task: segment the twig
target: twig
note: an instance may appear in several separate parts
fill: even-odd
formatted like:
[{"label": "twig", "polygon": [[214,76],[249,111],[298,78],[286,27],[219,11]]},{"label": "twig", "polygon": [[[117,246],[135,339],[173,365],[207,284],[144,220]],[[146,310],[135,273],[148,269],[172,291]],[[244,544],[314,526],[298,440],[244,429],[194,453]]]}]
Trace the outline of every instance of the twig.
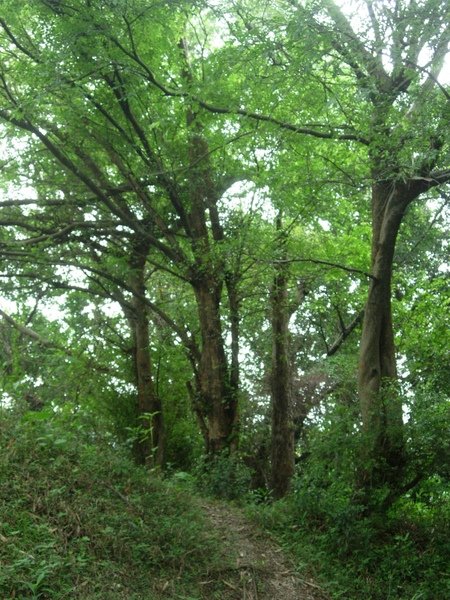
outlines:
[{"label": "twig", "polygon": [[227,586],[235,591],[239,591],[239,589],[235,586],[225,580],[222,580],[223,583]]}]

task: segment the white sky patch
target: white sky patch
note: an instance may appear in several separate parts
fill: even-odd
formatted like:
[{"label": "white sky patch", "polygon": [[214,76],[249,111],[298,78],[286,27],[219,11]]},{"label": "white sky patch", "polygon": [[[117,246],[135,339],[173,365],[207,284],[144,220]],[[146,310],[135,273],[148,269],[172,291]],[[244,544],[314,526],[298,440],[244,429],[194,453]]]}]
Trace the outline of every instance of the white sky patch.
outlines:
[{"label": "white sky patch", "polygon": [[0,396],[0,408],[5,409],[10,408],[13,404],[13,397],[6,392],[3,392]]},{"label": "white sky patch", "polygon": [[81,313],[82,315],[86,315],[89,319],[93,319],[94,317],[95,312],[96,308],[96,305],[90,302],[82,309]]},{"label": "white sky patch", "polygon": [[112,319],[119,317],[123,317],[123,312],[122,308],[119,303],[112,300],[108,300],[102,304],[100,308],[103,314]]},{"label": "white sky patch", "polygon": [[269,192],[268,188],[257,189],[251,181],[238,181],[231,186],[222,197],[219,202],[219,210],[223,218],[231,211],[240,211],[245,214],[259,213],[261,217],[270,222],[275,221],[276,212],[269,197]]},{"label": "white sky patch", "polygon": [[[440,84],[446,85],[450,83],[450,56],[448,53],[447,55],[442,68],[437,78]],[[418,60],[418,66],[426,69],[427,66],[432,57],[432,49],[427,46],[425,46],[419,55]],[[422,78],[423,82],[428,76],[428,73],[424,72]]]},{"label": "white sky patch", "polygon": [[14,314],[17,310],[17,303],[14,301],[4,298],[5,297],[0,297],[0,309],[7,313],[9,315]]},{"label": "white sky patch", "polygon": [[25,150],[29,142],[28,138],[14,138],[14,144],[11,144],[11,140],[9,139],[7,131],[4,127],[0,126],[0,150],[2,159],[7,159],[15,157],[22,151]]},{"label": "white sky patch", "polygon": [[318,221],[319,224],[323,230],[327,232],[330,231],[331,227],[331,223],[329,221],[319,218]]},{"label": "white sky patch", "polygon": [[82,286],[86,281],[86,277],[82,269],[72,266],[57,266],[55,269],[55,274],[64,278],[69,284]]},{"label": "white sky patch", "polygon": [[407,358],[405,355],[401,355],[397,357],[397,368],[400,375],[404,378],[409,376],[410,374],[409,370],[407,368]]},{"label": "white sky patch", "polygon": [[349,293],[352,293],[356,291],[360,286],[360,281],[351,281],[348,289]]},{"label": "white sky patch", "polygon": [[123,312],[121,307],[119,303],[114,301],[107,301],[99,305],[95,304],[92,302],[90,302],[82,309],[81,314],[86,315],[89,319],[93,319],[97,311],[99,311],[107,317],[110,318],[114,318],[122,316]]},{"label": "white sky patch", "polygon": [[17,187],[10,185],[8,186],[7,199],[14,198],[21,199],[36,200],[37,202],[38,196],[36,190],[25,182],[19,186],[21,187]]},{"label": "white sky patch", "polygon": [[118,302],[111,301],[107,301],[102,305],[101,309],[102,311],[107,317],[114,318],[122,316],[123,314],[122,308]]},{"label": "white sky patch", "polygon": [[115,390],[119,392],[120,393],[134,393],[135,391],[135,386],[132,384],[124,381],[114,376],[111,376],[110,381],[111,386],[113,386]]},{"label": "white sky patch", "polygon": [[[402,380],[402,390],[406,398],[412,398],[414,394],[413,390],[407,380],[410,374],[410,372],[407,367],[407,357],[404,355],[398,355],[396,361],[398,373]],[[402,418],[404,423],[408,422],[410,418],[410,406],[405,403],[402,406]]]},{"label": "white sky patch", "polygon": [[64,309],[65,297],[61,297],[59,298],[52,298],[51,301],[41,304],[39,308],[40,313],[50,322],[57,321],[61,330],[66,330],[68,326],[64,323],[69,313]]}]

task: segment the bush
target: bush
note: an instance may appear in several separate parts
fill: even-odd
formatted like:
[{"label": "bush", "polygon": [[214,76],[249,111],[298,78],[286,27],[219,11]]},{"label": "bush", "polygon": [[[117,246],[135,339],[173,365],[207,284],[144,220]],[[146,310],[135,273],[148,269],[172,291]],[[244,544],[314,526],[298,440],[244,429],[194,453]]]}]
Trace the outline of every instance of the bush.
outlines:
[{"label": "bush", "polygon": [[202,457],[198,462],[194,471],[194,475],[198,489],[203,493],[215,497],[230,500],[242,499],[248,496],[250,491],[251,477],[251,471],[242,461],[238,455],[225,452],[212,456]]},{"label": "bush", "polygon": [[[253,506],[252,512],[292,550],[300,567],[304,565],[333,598],[384,600],[445,600],[450,597],[450,574],[448,570],[448,557],[450,553],[450,484],[442,450],[448,443],[448,437],[441,429],[446,426],[440,422],[433,424],[433,432],[444,434],[444,439],[437,439],[432,444],[433,434],[424,424],[432,422],[443,410],[442,402],[438,405],[428,405],[428,411],[410,425],[409,451],[419,449],[412,466],[426,467],[430,473],[418,486],[402,495],[386,512],[380,510],[368,513],[360,501],[355,481],[360,439],[351,416],[341,407],[329,413],[326,420],[310,435],[308,448],[309,456],[294,479],[290,495],[282,501],[269,506]],[[380,507],[386,491],[378,488],[374,493],[373,506]]]}]

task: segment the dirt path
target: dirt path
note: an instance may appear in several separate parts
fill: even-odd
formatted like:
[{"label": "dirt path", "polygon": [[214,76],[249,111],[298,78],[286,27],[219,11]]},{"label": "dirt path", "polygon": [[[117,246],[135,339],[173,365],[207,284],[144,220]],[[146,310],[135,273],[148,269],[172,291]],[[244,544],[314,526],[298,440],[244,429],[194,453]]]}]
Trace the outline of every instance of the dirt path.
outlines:
[{"label": "dirt path", "polygon": [[[325,600],[329,597],[315,583],[296,574],[293,565],[285,555],[282,550],[269,536],[247,520],[240,510],[218,502],[207,502],[203,500],[200,507],[222,538],[225,551],[223,568],[210,576],[218,581],[226,587],[226,596],[220,595],[225,600]],[[211,588],[211,598],[216,597]]]}]

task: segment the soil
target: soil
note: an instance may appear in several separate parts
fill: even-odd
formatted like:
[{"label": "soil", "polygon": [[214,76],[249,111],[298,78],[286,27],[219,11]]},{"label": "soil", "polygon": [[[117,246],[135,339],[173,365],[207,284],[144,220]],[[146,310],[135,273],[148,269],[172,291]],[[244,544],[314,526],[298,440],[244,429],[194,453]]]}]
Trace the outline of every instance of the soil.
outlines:
[{"label": "soil", "polygon": [[[214,573],[210,572],[205,583],[205,597],[223,600],[325,600],[329,598],[321,588],[307,577],[301,576],[283,550],[269,535],[250,522],[239,509],[223,503],[202,501],[201,509],[221,538],[224,551],[224,564]],[[215,592],[220,585],[221,593]]]}]

